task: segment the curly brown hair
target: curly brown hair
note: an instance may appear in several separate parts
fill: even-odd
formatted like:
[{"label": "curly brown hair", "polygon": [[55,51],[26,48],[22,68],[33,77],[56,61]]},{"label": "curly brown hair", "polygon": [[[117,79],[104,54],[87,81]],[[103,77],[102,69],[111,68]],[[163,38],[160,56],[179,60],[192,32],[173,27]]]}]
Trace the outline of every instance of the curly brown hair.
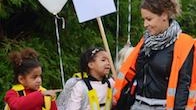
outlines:
[{"label": "curly brown hair", "polygon": [[12,64],[15,77],[14,75],[14,83],[19,83],[18,80],[18,76],[20,75],[24,75],[28,74],[31,70],[37,67],[40,67],[41,65],[39,61],[38,60],[38,54],[34,49],[30,48],[26,48],[20,51],[14,51],[10,53],[9,54],[9,58]]},{"label": "curly brown hair", "polygon": [[140,8],[146,9],[150,11],[155,14],[160,15],[164,12],[167,12],[168,14],[169,19],[172,19],[178,16],[178,14],[179,16],[181,11],[180,7],[179,0],[143,0],[143,2],[141,4]]}]

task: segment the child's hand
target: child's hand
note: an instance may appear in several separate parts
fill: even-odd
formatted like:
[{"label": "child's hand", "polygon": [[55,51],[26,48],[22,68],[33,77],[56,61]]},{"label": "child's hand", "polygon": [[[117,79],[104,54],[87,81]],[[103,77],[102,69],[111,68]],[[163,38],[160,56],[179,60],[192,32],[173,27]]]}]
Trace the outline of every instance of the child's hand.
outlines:
[{"label": "child's hand", "polygon": [[48,90],[41,92],[44,96],[51,96],[52,99],[55,99],[56,95],[57,92],[61,92],[63,90],[61,89],[58,89],[54,90]]}]

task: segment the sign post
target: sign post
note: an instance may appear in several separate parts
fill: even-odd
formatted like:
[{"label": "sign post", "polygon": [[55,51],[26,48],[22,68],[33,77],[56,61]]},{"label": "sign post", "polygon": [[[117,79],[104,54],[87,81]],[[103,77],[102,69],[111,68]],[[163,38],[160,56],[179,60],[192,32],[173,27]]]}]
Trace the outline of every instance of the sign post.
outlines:
[{"label": "sign post", "polygon": [[113,0],[73,0],[74,5],[78,19],[80,23],[90,20],[94,19],[96,18],[102,38],[104,45],[105,49],[109,55],[109,59],[114,79],[115,78],[117,77],[117,73],[116,73],[113,61],[111,55],[107,40],[104,29],[102,22],[101,17],[102,16],[112,13],[116,11],[116,8]]},{"label": "sign post", "polygon": [[99,16],[97,19],[96,17],[99,27],[99,28],[102,38],[104,45],[105,48],[109,55],[109,59],[111,66],[111,70],[113,74],[113,77],[116,78],[117,77],[117,73],[116,73],[113,61],[111,55],[110,51],[106,37],[102,22],[101,18]]}]

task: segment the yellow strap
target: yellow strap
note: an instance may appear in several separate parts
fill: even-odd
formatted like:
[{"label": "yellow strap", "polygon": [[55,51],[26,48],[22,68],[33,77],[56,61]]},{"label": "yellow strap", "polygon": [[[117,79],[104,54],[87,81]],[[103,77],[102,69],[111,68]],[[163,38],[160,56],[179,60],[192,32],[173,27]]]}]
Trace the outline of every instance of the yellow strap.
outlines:
[{"label": "yellow strap", "polygon": [[44,96],[44,99],[45,107],[42,107],[42,110],[50,110],[51,106],[51,97],[49,96]]},{"label": "yellow strap", "polygon": [[[42,107],[42,110],[50,110],[51,106],[51,100],[52,100],[50,96],[44,96],[44,99],[45,107]],[[20,84],[16,84],[18,85],[13,85],[12,89],[16,91],[23,91],[25,97],[26,95],[26,94],[24,90],[24,86]],[[46,91],[46,89],[41,86],[40,86],[39,90],[44,91]],[[10,110],[8,105],[7,103],[4,109],[5,110]]]},{"label": "yellow strap", "polygon": [[108,88],[107,93],[106,101],[105,110],[110,110],[112,101],[112,89],[110,88]]},{"label": "yellow strap", "polygon": [[17,85],[13,85],[12,88],[13,90],[18,91],[24,90],[24,86],[20,84],[15,84]]},{"label": "yellow strap", "polygon": [[97,95],[96,90],[92,89],[93,90],[88,91],[88,95],[90,104],[91,110],[100,110],[99,102],[98,99]]},{"label": "yellow strap", "polygon": [[[98,99],[97,94],[95,89],[91,89],[93,90],[88,91],[89,102],[90,104],[91,110],[100,110],[100,107]],[[106,101],[105,108],[104,110],[110,110],[111,109],[112,97],[112,89],[110,88],[108,88],[107,91]]]},{"label": "yellow strap", "polygon": [[[51,106],[51,100],[52,100],[50,96],[44,96],[44,99],[45,107],[42,107],[42,110],[50,110]],[[40,86],[39,90],[44,91],[46,91],[46,89],[41,86]]]},{"label": "yellow strap", "polygon": [[[89,102],[90,104],[91,110],[100,110],[100,107],[97,95],[96,90],[92,89],[93,90],[88,91]],[[104,110],[110,110],[111,106],[112,98],[112,89],[110,88],[108,88],[107,91],[106,103],[105,108]],[[80,78],[82,78],[81,73],[74,73],[73,77]],[[88,76],[86,72],[85,71],[83,75],[84,78],[88,78]]]},{"label": "yellow strap", "polygon": [[[79,78],[83,79],[82,78],[82,77],[81,73],[74,73],[72,77]],[[86,72],[83,72],[83,76],[84,78],[88,78],[88,76]]]}]

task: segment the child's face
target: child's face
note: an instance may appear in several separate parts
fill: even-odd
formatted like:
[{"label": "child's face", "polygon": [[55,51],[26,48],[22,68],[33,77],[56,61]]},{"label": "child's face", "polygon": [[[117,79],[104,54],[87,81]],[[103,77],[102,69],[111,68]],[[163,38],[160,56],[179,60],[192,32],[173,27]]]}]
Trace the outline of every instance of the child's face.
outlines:
[{"label": "child's face", "polygon": [[102,77],[109,73],[110,71],[110,67],[109,58],[107,52],[103,51],[99,51],[101,52],[96,53],[96,55],[94,59],[94,61],[90,62],[91,67],[90,68],[90,73],[96,74],[100,76],[101,77]]},{"label": "child's face", "polygon": [[27,75],[23,76],[18,76],[20,77],[19,80],[19,81],[25,88],[33,90],[38,90],[41,85],[42,81],[41,76],[42,71],[41,67],[37,67],[35,68],[29,73]]}]

